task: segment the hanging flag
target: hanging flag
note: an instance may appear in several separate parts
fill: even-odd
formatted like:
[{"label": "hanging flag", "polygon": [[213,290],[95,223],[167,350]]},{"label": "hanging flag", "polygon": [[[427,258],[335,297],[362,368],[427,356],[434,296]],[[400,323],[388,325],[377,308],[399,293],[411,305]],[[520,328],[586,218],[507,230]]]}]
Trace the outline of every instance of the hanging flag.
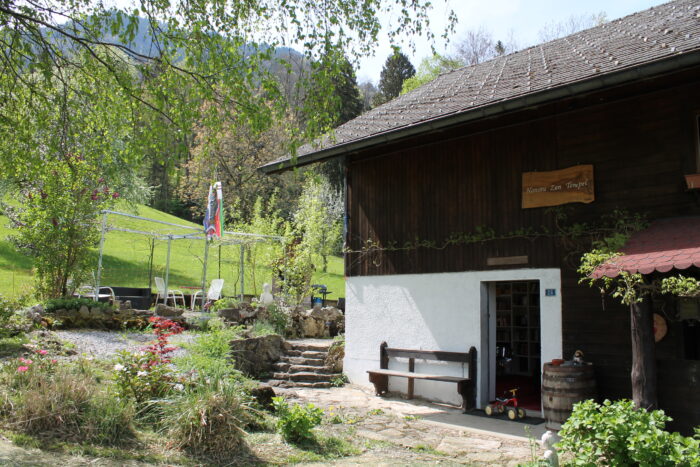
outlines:
[{"label": "hanging flag", "polygon": [[223,231],[223,203],[222,186],[221,182],[217,182],[210,186],[208,197],[207,209],[204,221],[204,229],[207,239],[221,238]]}]

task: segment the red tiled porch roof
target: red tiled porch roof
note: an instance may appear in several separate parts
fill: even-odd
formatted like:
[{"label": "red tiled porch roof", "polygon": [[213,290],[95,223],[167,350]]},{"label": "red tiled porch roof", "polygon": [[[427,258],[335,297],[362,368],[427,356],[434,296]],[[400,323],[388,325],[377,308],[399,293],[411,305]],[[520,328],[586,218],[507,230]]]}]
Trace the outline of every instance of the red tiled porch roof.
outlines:
[{"label": "red tiled porch roof", "polygon": [[655,271],[664,273],[674,269],[682,270],[693,266],[700,267],[700,217],[687,217],[656,220],[648,228],[632,235],[630,239],[621,251],[624,255],[618,257],[597,268],[592,275],[596,279],[604,276],[615,277],[622,271],[633,273],[649,274]]}]

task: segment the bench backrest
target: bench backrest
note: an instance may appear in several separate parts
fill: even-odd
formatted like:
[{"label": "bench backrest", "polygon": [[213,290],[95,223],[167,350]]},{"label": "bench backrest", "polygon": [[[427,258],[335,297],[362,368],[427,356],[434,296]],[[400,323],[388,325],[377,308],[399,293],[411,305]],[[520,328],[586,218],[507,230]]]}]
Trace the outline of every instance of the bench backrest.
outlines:
[{"label": "bench backrest", "polygon": [[442,361],[464,363],[468,364],[469,379],[474,379],[476,375],[476,349],[472,346],[469,351],[464,353],[460,352],[442,351],[420,350],[393,348],[389,348],[387,343],[383,342],[380,346],[380,369],[388,369],[389,358],[405,358],[409,359],[409,371],[414,371],[414,359]]}]

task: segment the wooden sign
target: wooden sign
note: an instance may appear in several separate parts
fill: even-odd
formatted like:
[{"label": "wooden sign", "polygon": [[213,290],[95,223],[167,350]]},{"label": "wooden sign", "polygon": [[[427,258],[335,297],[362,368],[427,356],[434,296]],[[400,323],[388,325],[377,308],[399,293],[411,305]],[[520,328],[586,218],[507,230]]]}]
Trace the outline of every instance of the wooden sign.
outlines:
[{"label": "wooden sign", "polygon": [[560,170],[543,172],[526,172],[522,174],[522,209],[531,208],[553,206],[576,202],[587,203],[594,201],[594,188],[593,165],[579,165]]}]

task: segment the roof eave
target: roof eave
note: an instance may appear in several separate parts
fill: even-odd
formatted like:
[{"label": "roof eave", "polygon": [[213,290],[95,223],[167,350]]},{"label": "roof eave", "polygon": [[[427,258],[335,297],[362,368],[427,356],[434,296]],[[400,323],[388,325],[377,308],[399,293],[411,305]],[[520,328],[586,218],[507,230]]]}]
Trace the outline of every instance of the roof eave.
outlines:
[{"label": "roof eave", "polygon": [[700,64],[700,50],[697,49],[686,53],[632,67],[619,71],[579,81],[531,94],[456,113],[381,133],[347,143],[333,146],[301,156],[267,164],[258,169],[265,173],[271,174],[370,148],[385,143],[395,142],[401,139],[433,131],[442,130],[451,126],[548,103],[563,97],[570,97],[619,85],[641,79],[647,79],[695,65]]}]

